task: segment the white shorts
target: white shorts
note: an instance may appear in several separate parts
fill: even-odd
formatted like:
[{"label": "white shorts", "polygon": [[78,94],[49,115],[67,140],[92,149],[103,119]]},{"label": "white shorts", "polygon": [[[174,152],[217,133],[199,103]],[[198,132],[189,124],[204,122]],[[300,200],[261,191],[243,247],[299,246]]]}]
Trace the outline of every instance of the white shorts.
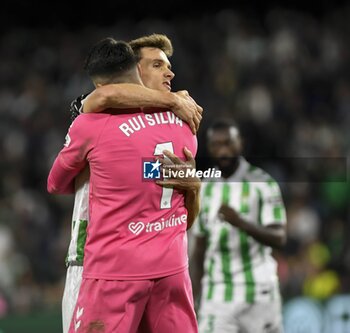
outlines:
[{"label": "white shorts", "polygon": [[82,280],[83,266],[69,266],[67,270],[65,286],[63,295],[62,304],[62,315],[63,333],[68,333],[70,324],[76,304]]},{"label": "white shorts", "polygon": [[275,333],[282,333],[283,329],[281,309],[281,305],[279,299],[268,302],[256,302],[252,304],[246,303],[231,303],[204,302],[199,310],[199,333]]}]

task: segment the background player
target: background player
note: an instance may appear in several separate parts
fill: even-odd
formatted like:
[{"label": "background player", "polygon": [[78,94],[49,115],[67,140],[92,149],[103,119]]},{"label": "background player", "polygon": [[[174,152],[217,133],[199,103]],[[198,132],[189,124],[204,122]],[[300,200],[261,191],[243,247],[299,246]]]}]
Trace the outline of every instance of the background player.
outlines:
[{"label": "background player", "polygon": [[194,240],[194,249],[190,264],[193,289],[197,304],[201,295],[199,310],[199,332],[229,333],[244,332],[252,333],[261,332],[282,332],[281,307],[276,263],[271,254],[271,247],[283,245],[286,237],[285,228],[286,219],[284,206],[278,184],[265,172],[247,162],[242,156],[242,140],[237,126],[228,120],[221,120],[212,125],[207,132],[208,152],[222,172],[221,181],[203,183],[201,199],[202,206],[198,221],[193,228]]}]

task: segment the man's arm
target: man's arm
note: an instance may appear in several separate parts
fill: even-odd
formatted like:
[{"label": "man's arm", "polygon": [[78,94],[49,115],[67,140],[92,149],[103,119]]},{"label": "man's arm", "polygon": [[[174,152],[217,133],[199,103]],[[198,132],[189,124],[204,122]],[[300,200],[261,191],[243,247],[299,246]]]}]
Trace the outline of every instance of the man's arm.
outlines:
[{"label": "man's arm", "polygon": [[61,161],[60,155],[58,155],[50,171],[47,182],[47,191],[52,194],[71,194],[75,192],[74,180],[76,175],[80,172],[75,173],[65,168]]},{"label": "man's arm", "polygon": [[89,141],[86,137],[86,134],[91,132],[84,130],[87,126],[81,124],[81,115],[75,121],[69,129],[64,147],[59,153],[54,162],[49,174],[47,182],[47,189],[49,193],[56,194],[70,194],[75,192],[74,184],[74,179],[86,165],[85,153],[90,147]]},{"label": "man's arm", "polygon": [[186,190],[185,197],[185,206],[188,212],[187,223],[187,230],[191,228],[195,220],[199,213],[200,209],[200,181],[199,179],[196,186],[194,189],[190,189]]},{"label": "man's arm", "polygon": [[206,236],[194,236],[194,243],[193,247],[194,249],[190,257],[189,267],[192,284],[193,295],[195,304],[195,308],[198,309],[201,295],[201,280],[203,276],[204,272],[204,259],[207,241]]},{"label": "man's arm", "polygon": [[226,205],[222,205],[219,211],[219,216],[223,219],[228,222],[233,226],[238,228],[244,231],[251,236],[264,245],[275,247],[281,247],[285,244],[286,240],[286,233],[284,225],[276,223],[272,223],[266,226],[251,223],[242,218],[234,209]]},{"label": "man's arm", "polygon": [[158,110],[153,108],[160,108],[158,112],[167,109],[172,111],[180,118],[189,124],[194,135],[199,127],[202,116],[203,109],[191,98],[187,91],[180,91],[175,93],[164,91],[160,91],[152,89],[136,84],[124,83],[126,84],[111,84],[102,86],[97,88],[87,96],[84,102],[83,107],[83,113],[99,112],[111,108],[121,108],[125,109],[140,108],[152,108],[151,110],[157,111]]},{"label": "man's arm", "polygon": [[[157,184],[161,185],[165,187],[172,187],[181,190],[185,191],[185,206],[188,212],[187,221],[187,230],[191,228],[200,210],[200,194],[201,180],[197,177],[180,177],[178,172],[175,177],[168,178],[162,181],[157,181]],[[169,159],[172,164],[167,163],[165,159],[159,159],[163,165],[163,166],[168,172],[178,170],[195,169],[195,161],[190,150],[185,147],[184,152],[187,160],[183,161],[174,154],[166,150],[162,152]]]}]

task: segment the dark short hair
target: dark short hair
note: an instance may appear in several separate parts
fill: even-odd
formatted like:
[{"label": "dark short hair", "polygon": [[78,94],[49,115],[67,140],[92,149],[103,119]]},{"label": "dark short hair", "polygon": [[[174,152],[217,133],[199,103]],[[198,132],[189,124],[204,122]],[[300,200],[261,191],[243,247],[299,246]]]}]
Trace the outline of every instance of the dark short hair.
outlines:
[{"label": "dark short hair", "polygon": [[237,130],[235,131],[240,137],[240,129],[237,123],[231,118],[218,118],[209,126],[206,133],[207,133],[207,139],[209,138],[214,131],[218,131],[227,130],[231,133],[231,128]]},{"label": "dark short hair", "polygon": [[234,127],[238,130],[239,130],[239,126],[237,124],[233,119],[229,118],[218,118],[208,127],[208,131],[219,130],[224,130]]},{"label": "dark short hair", "polygon": [[113,76],[117,76],[122,75],[137,64],[138,60],[129,44],[123,41],[118,41],[110,37],[108,37],[100,41],[92,47],[85,61],[84,69],[87,71],[88,75],[92,78],[100,77],[105,78],[110,78]]}]

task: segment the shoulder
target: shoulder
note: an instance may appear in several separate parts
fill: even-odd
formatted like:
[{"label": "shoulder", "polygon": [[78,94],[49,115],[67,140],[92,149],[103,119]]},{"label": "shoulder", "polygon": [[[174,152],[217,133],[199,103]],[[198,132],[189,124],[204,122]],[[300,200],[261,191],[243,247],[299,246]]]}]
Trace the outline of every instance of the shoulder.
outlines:
[{"label": "shoulder", "polygon": [[246,179],[248,181],[255,184],[256,187],[260,189],[279,189],[279,185],[277,181],[267,172],[263,169],[254,165],[250,164],[252,163],[247,162]]},{"label": "shoulder", "polygon": [[68,134],[68,139],[79,138],[82,140],[94,140],[98,136],[107,120],[110,115],[102,114],[96,114],[90,113],[92,114],[82,114],[77,117],[72,123],[69,129]]},{"label": "shoulder", "polygon": [[104,123],[110,116],[110,114],[98,113],[91,113],[85,114],[83,113],[78,116],[72,123],[71,128],[76,128],[88,126],[92,126],[94,127],[99,126],[100,123]]},{"label": "shoulder", "polygon": [[105,113],[102,112],[98,113],[84,113],[80,115],[79,116],[77,119],[81,119],[81,121],[91,122],[92,121],[101,120],[109,118],[111,115],[111,113]]},{"label": "shoulder", "polygon": [[252,182],[265,182],[274,181],[274,180],[270,174],[261,168],[254,165],[248,162],[247,163],[246,176],[247,180],[248,180]]}]

